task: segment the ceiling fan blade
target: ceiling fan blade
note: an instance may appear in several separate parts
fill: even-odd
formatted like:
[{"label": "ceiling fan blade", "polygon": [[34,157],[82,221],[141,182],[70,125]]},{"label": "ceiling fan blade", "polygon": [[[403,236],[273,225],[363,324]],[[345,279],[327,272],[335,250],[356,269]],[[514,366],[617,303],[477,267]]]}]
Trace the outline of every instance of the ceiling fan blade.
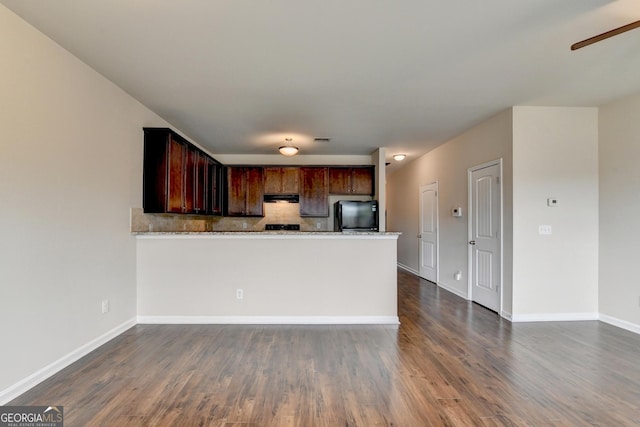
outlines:
[{"label": "ceiling fan blade", "polygon": [[640,20],[628,24],[620,27],[603,33],[598,35],[584,40],[571,45],[571,50],[576,50],[589,45],[606,39],[633,29],[640,27]]}]

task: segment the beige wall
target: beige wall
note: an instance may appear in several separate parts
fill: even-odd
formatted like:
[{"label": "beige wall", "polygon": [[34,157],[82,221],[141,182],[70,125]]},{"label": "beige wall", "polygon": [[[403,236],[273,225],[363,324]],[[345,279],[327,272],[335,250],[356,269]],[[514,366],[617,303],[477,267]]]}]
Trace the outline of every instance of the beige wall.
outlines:
[{"label": "beige wall", "polygon": [[[0,402],[7,398],[17,383],[112,330],[136,318],[135,239],[129,235],[129,209],[141,201],[142,126],[167,126],[165,122],[114,85],[0,5],[0,127],[2,134],[0,145],[0,321],[2,344],[0,355]],[[101,315],[102,299],[110,300],[111,312]]]},{"label": "beige wall", "polygon": [[[437,181],[439,185],[440,254],[439,285],[463,297],[468,298],[467,279],[468,194],[467,171],[472,166],[499,158],[503,158],[503,297],[501,314],[517,321],[598,318],[598,263],[597,259],[598,237],[598,121],[596,108],[515,107],[482,123],[388,176],[389,229],[405,233],[399,239],[398,263],[411,270],[418,272],[419,186]],[[554,233],[550,236],[538,235],[538,225],[551,225]],[[452,217],[450,211],[453,206],[462,206],[464,215],[461,219]],[[560,199],[560,207],[549,208],[546,203],[548,196]],[[457,270],[463,271],[462,280],[456,282],[453,277]]]},{"label": "beige wall", "polygon": [[638,243],[640,239],[640,227],[638,220],[640,216],[640,168],[637,163],[640,158],[640,94],[600,107],[599,115],[600,131],[599,130],[600,190],[599,301],[601,317],[605,320],[640,333],[640,282],[637,275],[631,268],[638,263]]},{"label": "beige wall", "polygon": [[[513,320],[532,320],[597,319],[598,313],[598,109],[592,108],[539,107],[513,107]],[[551,225],[553,235],[539,235],[539,225]],[[547,207],[547,200],[550,196],[559,200],[558,207]]]},{"label": "beige wall", "polygon": [[[468,201],[467,197],[468,169],[476,165],[503,158],[504,252],[505,260],[503,309],[507,314],[511,312],[511,259],[511,166],[512,113],[509,109],[475,127],[387,176],[388,231],[402,231],[398,244],[398,262],[414,272],[419,270],[418,257],[419,246],[417,236],[419,229],[419,186],[438,181],[439,188],[440,261],[439,266],[439,285],[463,297],[467,297],[468,246],[467,225]],[[451,207],[463,206],[463,218],[451,217]],[[455,271],[464,272],[460,281],[454,280]]]}]

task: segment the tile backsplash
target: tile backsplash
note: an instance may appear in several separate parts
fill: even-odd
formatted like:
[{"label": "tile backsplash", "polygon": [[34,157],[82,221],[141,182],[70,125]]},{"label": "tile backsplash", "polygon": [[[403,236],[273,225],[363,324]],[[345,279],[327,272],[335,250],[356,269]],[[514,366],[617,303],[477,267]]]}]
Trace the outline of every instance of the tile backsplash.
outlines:
[{"label": "tile backsplash", "polygon": [[301,218],[299,214],[299,203],[265,203],[264,208],[265,217],[230,217],[162,214],[145,214],[142,208],[131,208],[131,232],[177,232],[181,231],[194,232],[217,231],[263,231],[266,224],[300,224],[301,231],[332,231],[333,225],[331,218]]}]

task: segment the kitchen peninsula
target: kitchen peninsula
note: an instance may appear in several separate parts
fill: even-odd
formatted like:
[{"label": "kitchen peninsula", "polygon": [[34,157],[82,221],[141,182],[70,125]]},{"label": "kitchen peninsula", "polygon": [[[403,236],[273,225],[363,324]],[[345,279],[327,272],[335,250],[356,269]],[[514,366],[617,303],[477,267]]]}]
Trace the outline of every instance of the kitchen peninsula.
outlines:
[{"label": "kitchen peninsula", "polygon": [[[399,233],[378,232],[378,205],[373,196],[384,190],[384,152],[372,154],[370,164],[306,164],[296,165],[222,163],[169,128],[144,128],[143,209],[133,208],[131,212],[131,229],[137,240],[137,289],[138,323],[187,323],[398,324],[397,305],[397,242]],[[350,225],[343,221],[343,209],[333,211],[330,207],[346,201],[367,203],[368,209],[358,210]],[[347,233],[329,231],[348,228],[361,230]],[[269,232],[270,226],[279,227]]]},{"label": "kitchen peninsula", "polygon": [[397,324],[397,240],[400,232],[359,232],[355,233],[270,231],[240,232],[137,232],[138,323],[239,323],[252,324],[271,323],[310,324]]}]

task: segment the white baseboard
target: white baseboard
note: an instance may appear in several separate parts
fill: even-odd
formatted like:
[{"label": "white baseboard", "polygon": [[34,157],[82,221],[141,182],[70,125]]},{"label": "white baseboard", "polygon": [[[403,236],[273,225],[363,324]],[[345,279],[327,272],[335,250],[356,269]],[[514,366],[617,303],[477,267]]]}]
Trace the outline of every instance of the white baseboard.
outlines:
[{"label": "white baseboard", "polygon": [[445,290],[454,294],[466,300],[469,300],[468,296],[463,292],[452,287],[443,282],[439,281],[437,285]]},{"label": "white baseboard", "polygon": [[137,320],[139,324],[289,324],[293,325],[308,324],[368,324],[399,325],[399,318],[396,316],[138,316]]},{"label": "white baseboard", "polygon": [[500,316],[505,319],[512,322],[512,313],[503,310],[500,312]]},{"label": "white baseboard", "polygon": [[515,323],[522,322],[542,322],[565,321],[578,321],[599,320],[600,317],[598,313],[582,312],[576,313],[550,313],[528,314],[520,314],[512,315],[511,321]]},{"label": "white baseboard", "polygon": [[402,269],[407,271],[417,276],[419,276],[419,272],[412,268],[400,263],[397,263],[397,266]]},{"label": "white baseboard", "polygon": [[640,335],[640,325],[613,317],[608,315],[600,314],[600,320],[605,323],[633,332]]},{"label": "white baseboard", "polygon": [[89,342],[45,367],[39,370],[15,384],[0,392],[0,405],[5,405],[9,402],[35,386],[78,360],[86,355],[132,327],[136,325],[136,319],[133,318],[116,327],[97,338]]}]

